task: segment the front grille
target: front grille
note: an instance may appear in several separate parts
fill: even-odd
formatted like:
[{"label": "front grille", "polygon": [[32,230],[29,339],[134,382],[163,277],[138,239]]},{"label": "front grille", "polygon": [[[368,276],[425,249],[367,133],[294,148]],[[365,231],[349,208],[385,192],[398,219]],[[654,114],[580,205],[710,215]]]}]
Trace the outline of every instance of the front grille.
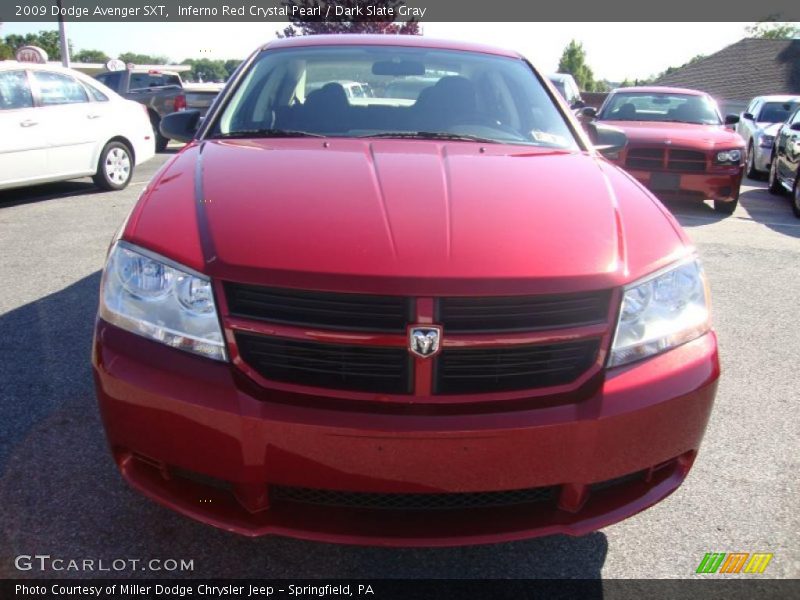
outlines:
[{"label": "front grille", "polygon": [[434,386],[435,392],[441,394],[463,394],[515,390],[561,385],[571,382],[588,369],[596,359],[600,343],[599,338],[556,343],[508,347],[472,349],[468,348],[446,349],[439,356],[435,367]]},{"label": "front grille", "polygon": [[303,326],[343,330],[368,330],[380,332],[403,332],[411,317],[413,308],[411,299],[404,297],[333,293],[272,288],[228,282],[224,285],[229,311],[232,316]]},{"label": "front grille", "polygon": [[626,159],[626,166],[633,168],[649,170],[657,170],[663,168],[664,158],[664,149],[660,148],[629,148]]},{"label": "front grille", "polygon": [[274,503],[286,502],[334,507],[387,510],[451,510],[508,506],[543,502],[555,499],[558,486],[501,491],[453,493],[383,493],[342,491],[278,486],[271,486],[270,491],[270,500]]},{"label": "front grille", "polygon": [[645,148],[632,147],[627,150],[626,167],[651,171],[656,170],[665,170],[680,172],[704,172],[706,168],[706,156],[704,152],[670,147],[660,148]]},{"label": "front grille", "polygon": [[438,301],[438,320],[443,326],[446,333],[519,331],[562,328],[606,322],[608,315],[610,292],[603,291],[575,294],[536,296],[470,297],[445,297]]},{"label": "front grille", "polygon": [[671,170],[685,172],[704,172],[706,169],[706,155],[702,152],[689,150],[675,149],[670,149],[668,156],[668,169]]},{"label": "front grille", "polygon": [[639,471],[628,474],[612,479],[591,484],[589,487],[591,492],[597,492],[617,486],[623,485],[637,481],[643,481],[646,471]]},{"label": "front grille", "polygon": [[357,391],[403,394],[411,393],[410,356],[405,347],[394,348],[332,344],[290,340],[283,338],[245,333],[237,331],[235,337],[239,352],[246,363],[263,377],[273,380],[304,385]]}]

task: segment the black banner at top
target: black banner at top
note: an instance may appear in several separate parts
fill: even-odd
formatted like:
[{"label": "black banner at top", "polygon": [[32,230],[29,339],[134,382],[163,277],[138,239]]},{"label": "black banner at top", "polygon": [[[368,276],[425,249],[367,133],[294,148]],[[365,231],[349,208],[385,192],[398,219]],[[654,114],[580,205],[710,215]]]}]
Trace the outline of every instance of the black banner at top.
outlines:
[{"label": "black banner at top", "polygon": [[[342,21],[379,20],[434,22],[528,22],[582,21],[607,22],[612,21],[701,22],[774,20],[779,21],[800,21],[800,0],[759,0],[752,2],[734,2],[723,0],[671,0],[667,2],[651,2],[644,0],[605,0],[601,2],[563,2],[520,0],[334,0],[287,1],[277,0],[148,0],[152,3],[128,0],[3,0],[0,4],[0,21],[54,22],[61,16],[66,21],[125,22],[255,22],[335,20]],[[677,35],[675,44],[681,44]]]}]

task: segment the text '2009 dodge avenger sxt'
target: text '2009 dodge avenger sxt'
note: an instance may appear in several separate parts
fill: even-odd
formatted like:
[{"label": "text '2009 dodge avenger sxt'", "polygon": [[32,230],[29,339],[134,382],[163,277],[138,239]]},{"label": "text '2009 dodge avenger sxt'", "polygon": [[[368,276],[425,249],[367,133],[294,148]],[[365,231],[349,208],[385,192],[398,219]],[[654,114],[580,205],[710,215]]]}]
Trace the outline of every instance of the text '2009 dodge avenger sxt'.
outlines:
[{"label": "text '2009 dodge avenger sxt'", "polygon": [[161,131],[189,142],[151,181],[111,246],[102,282],[92,361],[99,404],[112,454],[125,480],[145,495],[192,518],[249,536],[275,534],[319,540],[384,545],[454,545],[518,539],[554,533],[582,534],[626,518],[665,498],[683,482],[696,456],[713,404],[720,369],[705,277],[694,249],[676,221],[641,184],[598,154],[549,83],[518,54],[490,48],[411,36],[312,36],[271,42],[246,59],[201,124],[191,110],[165,117]]}]

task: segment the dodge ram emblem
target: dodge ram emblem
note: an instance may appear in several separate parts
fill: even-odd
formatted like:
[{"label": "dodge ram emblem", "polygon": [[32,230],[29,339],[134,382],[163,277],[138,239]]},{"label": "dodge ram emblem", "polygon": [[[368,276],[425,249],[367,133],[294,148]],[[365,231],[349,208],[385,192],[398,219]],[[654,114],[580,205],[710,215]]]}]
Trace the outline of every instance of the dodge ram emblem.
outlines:
[{"label": "dodge ram emblem", "polygon": [[409,328],[409,348],[410,352],[420,357],[425,358],[431,357],[437,353],[440,346],[441,328],[434,326],[414,326]]}]

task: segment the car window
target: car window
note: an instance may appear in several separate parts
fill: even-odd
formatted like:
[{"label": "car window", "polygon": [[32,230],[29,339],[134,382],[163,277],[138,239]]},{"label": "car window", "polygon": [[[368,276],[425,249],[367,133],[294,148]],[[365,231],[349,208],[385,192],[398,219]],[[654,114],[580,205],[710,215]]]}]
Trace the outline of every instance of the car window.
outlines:
[{"label": "car window", "polygon": [[756,120],[760,122],[777,123],[782,123],[786,121],[792,113],[797,104],[792,102],[766,102],[760,112]]},{"label": "car window", "polygon": [[124,73],[120,71],[116,71],[114,72],[110,72],[98,74],[95,78],[102,83],[108,87],[116,91],[120,90],[123,78]]},{"label": "car window", "polygon": [[88,102],[88,96],[84,87],[72,77],[65,74],[45,71],[33,71],[32,74],[37,84],[39,91],[39,101],[42,106],[47,106]]},{"label": "car window", "polygon": [[500,142],[576,149],[577,143],[569,126],[529,66],[521,59],[480,53],[427,48],[372,46],[364,45],[291,48],[263,52],[252,64],[220,115],[209,127],[210,135],[230,135],[251,130],[278,129],[348,137],[391,136],[395,134],[425,134],[469,136]]},{"label": "car window", "polygon": [[760,100],[756,98],[757,99],[753,99],[745,111],[746,112],[755,115],[757,111]]},{"label": "car window", "polygon": [[721,118],[715,102],[709,96],[674,93],[650,92],[617,92],[608,98],[598,116],[600,120],[680,122],[699,124],[722,124]]},{"label": "car window", "polygon": [[180,85],[180,79],[175,75],[156,73],[132,73],[130,80],[130,89],[144,89],[154,87],[161,87],[171,85]]},{"label": "car window", "polygon": [[795,112],[791,119],[790,124],[790,125],[794,125],[795,124],[800,123],[800,107],[798,107],[795,111]]},{"label": "car window", "polygon": [[26,74],[24,70],[8,71],[0,72],[0,110],[12,110],[16,109],[29,108],[33,106],[33,99]]},{"label": "car window", "polygon": [[93,101],[100,102],[105,102],[109,100],[108,96],[104,93],[89,83],[83,82],[90,95]]}]

